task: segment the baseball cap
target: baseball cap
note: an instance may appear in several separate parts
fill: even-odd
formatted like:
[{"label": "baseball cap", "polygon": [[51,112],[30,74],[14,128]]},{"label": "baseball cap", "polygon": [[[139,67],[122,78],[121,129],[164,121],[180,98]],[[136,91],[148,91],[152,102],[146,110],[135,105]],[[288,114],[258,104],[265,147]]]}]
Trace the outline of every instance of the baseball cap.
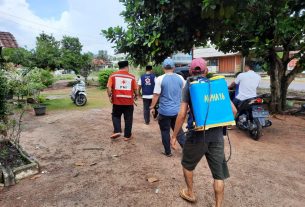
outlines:
[{"label": "baseball cap", "polygon": [[193,59],[190,65],[190,69],[189,70],[190,74],[194,74],[203,73],[208,71],[207,64],[205,60],[201,58],[195,58],[197,59]]},{"label": "baseball cap", "polygon": [[167,69],[171,69],[175,67],[175,65],[172,59],[168,57],[168,58],[165,59],[162,65],[163,68]]}]

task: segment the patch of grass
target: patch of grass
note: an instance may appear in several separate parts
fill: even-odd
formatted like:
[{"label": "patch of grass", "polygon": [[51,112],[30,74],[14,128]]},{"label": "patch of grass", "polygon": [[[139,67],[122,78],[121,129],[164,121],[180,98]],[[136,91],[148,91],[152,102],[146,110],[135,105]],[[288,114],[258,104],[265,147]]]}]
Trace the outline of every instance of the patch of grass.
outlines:
[{"label": "patch of grass", "polygon": [[61,80],[74,80],[76,77],[76,75],[70,74],[61,74],[63,75],[59,75],[55,76],[55,79],[56,81]]},{"label": "patch of grass", "polygon": [[109,102],[107,94],[105,90],[101,90],[97,88],[87,88],[87,103],[85,106],[79,107],[74,104],[70,98],[70,95],[71,89],[66,89],[47,91],[43,92],[43,94],[47,96],[46,97],[51,99],[45,102],[48,111],[57,110],[83,110],[97,108],[102,108],[111,106],[110,102]]}]

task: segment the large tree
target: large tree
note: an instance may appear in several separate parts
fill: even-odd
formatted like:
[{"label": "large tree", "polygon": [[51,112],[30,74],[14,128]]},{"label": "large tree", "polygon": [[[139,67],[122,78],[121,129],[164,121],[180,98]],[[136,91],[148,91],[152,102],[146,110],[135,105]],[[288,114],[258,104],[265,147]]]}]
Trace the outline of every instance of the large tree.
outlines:
[{"label": "large tree", "polygon": [[64,36],[62,40],[61,41],[61,65],[64,69],[68,69],[73,70],[78,73],[82,67],[82,62],[83,64],[81,52],[82,50],[82,46],[78,38],[76,37]]},{"label": "large tree", "polygon": [[[294,79],[296,75],[304,70],[305,60],[305,41],[304,37],[305,23],[305,2],[301,0],[247,0],[243,1],[233,0],[174,0],[176,1],[164,0],[151,1],[145,0],[121,0],[126,9],[122,14],[125,18],[125,21],[128,25],[126,30],[121,27],[110,28],[103,31],[104,35],[111,41],[116,43],[116,51],[122,53],[127,53],[133,58],[136,63],[144,64],[148,61],[152,60],[159,62],[176,51],[190,51],[194,45],[198,46],[203,45],[210,41],[214,44],[221,50],[225,52],[235,52],[240,51],[244,56],[248,56],[251,50],[259,57],[264,59],[270,74],[272,101],[273,110],[279,112],[285,109],[287,89],[289,85]],[[287,65],[292,58],[299,58],[297,66],[291,71],[287,71]],[[298,51],[293,57],[289,56],[289,51]]]},{"label": "large tree", "polygon": [[36,46],[34,54],[35,66],[46,69],[47,68],[54,70],[54,69],[59,67],[60,62],[59,57],[60,59],[60,49],[59,51],[60,42],[55,39],[52,35],[48,35],[44,33],[42,33],[37,37],[36,38]]},{"label": "large tree", "polygon": [[99,50],[97,55],[96,58],[99,59],[106,61],[110,60],[109,59],[109,56],[107,50]]}]

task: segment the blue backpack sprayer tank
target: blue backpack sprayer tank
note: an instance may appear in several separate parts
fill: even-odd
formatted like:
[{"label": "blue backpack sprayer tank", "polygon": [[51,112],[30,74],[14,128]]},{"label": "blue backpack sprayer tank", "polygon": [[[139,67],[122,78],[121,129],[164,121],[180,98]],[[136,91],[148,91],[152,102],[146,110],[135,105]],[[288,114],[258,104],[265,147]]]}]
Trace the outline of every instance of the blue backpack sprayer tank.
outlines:
[{"label": "blue backpack sprayer tank", "polygon": [[[223,76],[216,76],[209,79],[205,78],[199,78],[191,82],[189,87],[191,102],[191,109],[193,116],[193,126],[194,126],[192,130],[197,131],[204,131],[214,127],[222,127],[226,126],[235,125],[235,121],[228,90],[227,84]],[[230,145],[230,155],[231,153],[231,143]]]}]

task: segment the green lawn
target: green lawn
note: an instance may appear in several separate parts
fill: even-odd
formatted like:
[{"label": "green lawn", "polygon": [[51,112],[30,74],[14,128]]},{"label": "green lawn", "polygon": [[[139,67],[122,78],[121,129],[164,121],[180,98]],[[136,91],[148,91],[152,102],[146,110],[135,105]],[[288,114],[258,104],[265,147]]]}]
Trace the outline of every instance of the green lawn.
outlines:
[{"label": "green lawn", "polygon": [[86,90],[88,100],[86,105],[82,107],[79,107],[74,104],[70,98],[71,88],[62,89],[58,90],[51,90],[42,92],[46,97],[48,100],[44,103],[47,105],[47,109],[48,111],[53,110],[83,110],[95,108],[101,108],[111,106],[110,104],[105,90],[100,90],[99,88],[93,87],[91,88],[87,88],[87,92]]}]

